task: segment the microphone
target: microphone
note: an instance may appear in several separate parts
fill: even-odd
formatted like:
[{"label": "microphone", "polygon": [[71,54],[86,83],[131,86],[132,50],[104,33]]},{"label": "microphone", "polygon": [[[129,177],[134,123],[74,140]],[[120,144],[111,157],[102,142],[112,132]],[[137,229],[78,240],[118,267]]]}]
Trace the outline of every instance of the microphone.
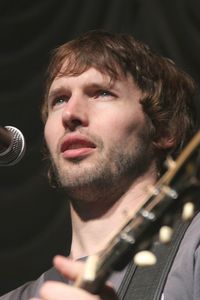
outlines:
[{"label": "microphone", "polygon": [[20,161],[23,156],[25,152],[25,140],[23,135],[20,130],[16,128],[11,126],[7,126],[3,127],[0,126],[0,166],[10,166],[14,165]]}]

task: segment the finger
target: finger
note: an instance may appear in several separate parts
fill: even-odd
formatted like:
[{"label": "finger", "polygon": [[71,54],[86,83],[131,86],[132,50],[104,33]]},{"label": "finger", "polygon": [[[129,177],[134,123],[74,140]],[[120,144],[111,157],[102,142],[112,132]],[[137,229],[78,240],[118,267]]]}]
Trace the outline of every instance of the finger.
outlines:
[{"label": "finger", "polygon": [[58,271],[60,271],[64,276],[73,281],[77,279],[83,271],[84,267],[84,264],[81,262],[76,262],[69,258],[64,257],[59,255],[58,255],[56,256],[55,256],[53,261],[54,265]]},{"label": "finger", "polygon": [[[66,277],[69,279],[74,281],[79,277],[82,272],[83,274],[84,267],[84,263],[82,262],[73,261],[72,259],[61,256],[56,256],[54,259],[54,264],[57,269]],[[98,297],[97,299],[103,299],[101,300],[107,299],[112,300],[116,300],[118,299],[114,290],[112,286],[109,283],[102,289],[101,294],[101,298]]]},{"label": "finger", "polygon": [[81,289],[70,286],[63,283],[50,281],[45,283],[44,283],[40,290],[40,295],[41,299],[46,300],[61,300],[66,299],[95,300],[100,300],[99,296],[92,295],[85,291]]}]

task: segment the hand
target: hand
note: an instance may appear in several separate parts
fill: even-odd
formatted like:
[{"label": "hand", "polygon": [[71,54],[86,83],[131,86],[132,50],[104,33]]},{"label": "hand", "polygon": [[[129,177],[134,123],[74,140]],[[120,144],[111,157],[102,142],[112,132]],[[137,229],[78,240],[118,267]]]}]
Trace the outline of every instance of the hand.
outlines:
[{"label": "hand", "polygon": [[[59,282],[51,281],[47,281],[49,282],[44,283],[40,291],[40,299],[33,298],[29,300],[62,300],[66,299],[75,300],[116,300],[118,299],[114,291],[110,286],[106,285],[103,288],[100,295],[95,295],[91,294],[86,291],[76,287],[72,286]],[[66,278],[70,280],[75,281],[82,272],[84,267],[84,263],[80,262],[76,262],[68,258],[60,256],[56,256],[54,259],[54,265]]]}]

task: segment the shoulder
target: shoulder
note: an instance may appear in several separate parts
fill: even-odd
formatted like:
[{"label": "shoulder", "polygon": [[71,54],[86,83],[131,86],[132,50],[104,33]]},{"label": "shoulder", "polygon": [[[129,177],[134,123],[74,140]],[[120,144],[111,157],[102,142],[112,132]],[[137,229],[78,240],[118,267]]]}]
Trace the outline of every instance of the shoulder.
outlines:
[{"label": "shoulder", "polygon": [[180,299],[185,300],[200,299],[200,292],[199,288],[200,276],[200,213],[198,213],[188,228],[181,243],[173,264],[168,276],[164,291],[164,300],[178,300]]},{"label": "shoulder", "polygon": [[55,268],[51,268],[46,272],[41,275],[38,279],[34,281],[28,282],[14,290],[0,297],[0,300],[27,300],[31,298],[32,297],[38,297],[39,295],[39,291],[42,284],[46,281],[50,280],[54,280],[58,281],[65,282],[65,281],[64,277],[57,272]]}]

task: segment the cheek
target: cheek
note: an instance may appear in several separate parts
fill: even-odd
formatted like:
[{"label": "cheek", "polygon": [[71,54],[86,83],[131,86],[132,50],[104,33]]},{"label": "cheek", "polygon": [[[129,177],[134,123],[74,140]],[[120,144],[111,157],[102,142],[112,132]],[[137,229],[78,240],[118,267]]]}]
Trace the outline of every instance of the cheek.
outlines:
[{"label": "cheek", "polygon": [[[55,151],[58,140],[59,135],[58,134],[58,126],[55,126],[55,123],[50,120],[52,119],[48,119],[45,125],[44,131],[44,135],[46,143],[50,151]],[[54,126],[51,125],[54,124]]]},{"label": "cheek", "polygon": [[116,115],[114,114],[108,118],[105,116],[101,119],[101,123],[96,123],[97,133],[98,134],[102,136],[102,138],[107,140],[107,142],[111,141],[111,143],[122,144],[126,145],[126,143],[134,140],[144,129],[145,131],[146,125],[145,127],[146,122],[143,115],[138,113],[138,114],[127,112],[127,114],[123,114],[123,115],[120,114]]}]

